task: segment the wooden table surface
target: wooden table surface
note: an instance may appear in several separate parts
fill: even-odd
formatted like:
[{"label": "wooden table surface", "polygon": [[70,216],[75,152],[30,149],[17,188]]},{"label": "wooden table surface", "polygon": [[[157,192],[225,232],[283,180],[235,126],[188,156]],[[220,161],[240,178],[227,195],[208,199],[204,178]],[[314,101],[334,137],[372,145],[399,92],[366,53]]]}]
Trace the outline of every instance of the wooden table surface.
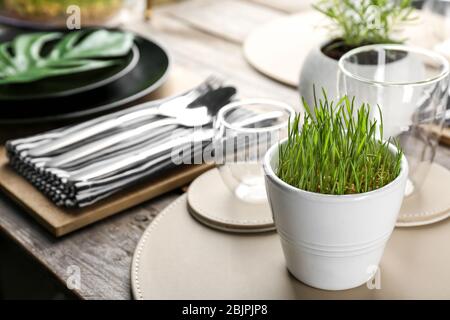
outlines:
[{"label": "wooden table surface", "polygon": [[[244,59],[241,46],[247,34],[254,28],[272,19],[286,15],[295,8],[289,0],[281,0],[279,8],[276,1],[258,0],[192,0],[157,8],[150,23],[133,25],[128,27],[146,34],[166,45],[172,55],[174,64],[203,76],[215,73],[223,76],[238,87],[241,95],[247,97],[261,97],[274,98],[299,107],[299,97],[295,88],[290,88],[269,79],[255,71]],[[68,278],[72,266],[77,266],[81,272],[81,287],[72,291],[82,299],[130,299],[130,266],[133,253],[139,239],[145,229],[158,213],[181,194],[181,191],[174,191],[79,231],[59,239],[55,238],[40,226],[19,207],[4,195],[0,193],[0,229],[14,240],[43,265],[59,280],[65,284]],[[450,168],[450,149],[443,147],[439,147],[436,161]]]}]

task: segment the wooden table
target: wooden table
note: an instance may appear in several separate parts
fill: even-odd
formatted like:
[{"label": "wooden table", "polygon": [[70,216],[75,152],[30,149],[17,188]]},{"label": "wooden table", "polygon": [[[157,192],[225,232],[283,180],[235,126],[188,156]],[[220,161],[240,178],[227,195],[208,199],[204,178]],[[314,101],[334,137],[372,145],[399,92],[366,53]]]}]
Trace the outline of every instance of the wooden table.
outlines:
[{"label": "wooden table", "polygon": [[[241,46],[246,36],[253,28],[270,20],[287,14],[292,7],[286,4],[288,0],[281,1],[282,6],[276,8],[276,1],[258,0],[192,0],[155,9],[151,23],[128,26],[132,29],[143,32],[165,44],[171,52],[174,64],[204,76],[214,72],[223,76],[239,88],[241,95],[248,97],[264,97],[278,99],[299,107],[299,97],[296,89],[287,87],[265,77],[250,67],[243,57]],[[130,299],[130,263],[138,240],[147,226],[163,208],[180,195],[182,191],[175,191],[145,203],[106,220],[59,239],[55,238],[42,228],[20,208],[4,195],[0,193],[0,229],[49,270],[60,281],[65,284],[69,275],[71,266],[79,266],[81,273],[81,287],[72,291],[82,299]],[[439,147],[436,161],[450,168],[450,150],[444,147]]]}]

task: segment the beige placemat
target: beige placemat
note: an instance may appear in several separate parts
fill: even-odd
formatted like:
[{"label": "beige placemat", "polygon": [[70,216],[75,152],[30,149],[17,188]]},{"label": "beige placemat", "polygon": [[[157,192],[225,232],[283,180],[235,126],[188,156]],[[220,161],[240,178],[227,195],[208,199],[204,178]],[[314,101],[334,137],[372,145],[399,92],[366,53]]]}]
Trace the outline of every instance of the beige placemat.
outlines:
[{"label": "beige placemat", "polygon": [[[329,25],[329,20],[321,14],[315,10],[307,10],[294,14],[277,19],[259,27],[252,31],[246,39],[244,43],[244,55],[248,62],[256,69],[267,76],[280,82],[294,87],[298,87],[299,76],[304,60],[311,49],[329,39],[329,33],[325,26]],[[418,19],[405,27],[399,38],[405,38],[414,45],[425,46],[423,34],[426,31],[423,25],[424,20],[418,11],[417,14]]]},{"label": "beige placemat", "polygon": [[301,68],[306,57],[310,50],[327,39],[327,31],[322,26],[325,20],[322,15],[314,11],[310,10],[304,12],[279,18],[254,30],[245,40],[243,49],[245,58],[256,69],[267,76],[290,86],[297,87]]},{"label": "beige placemat", "polygon": [[373,282],[370,289],[365,285],[347,291],[325,291],[309,287],[296,280],[287,271],[278,237],[274,232],[250,235],[226,233],[209,228],[196,221],[187,211],[186,195],[183,195],[160,214],[150,225],[143,235],[137,247],[132,261],[131,278],[132,291],[135,299],[387,299],[450,299],[450,251],[447,246],[450,241],[450,219],[430,226],[396,229],[388,243],[380,267],[380,282]]},{"label": "beige placemat", "polygon": [[189,187],[187,194],[189,212],[197,219],[203,223],[213,228],[230,232],[263,232],[275,229],[273,218],[268,202],[257,204],[246,203],[234,196],[230,189],[225,184],[222,179],[218,169],[214,168],[204,173],[193,181]]},{"label": "beige placemat", "polygon": [[434,223],[447,218],[450,216],[450,171],[438,164],[433,163],[430,168],[422,187],[416,192],[404,199],[402,205],[396,225],[400,227],[416,226]]},{"label": "beige placemat", "polygon": [[[64,235],[141,203],[169,191],[185,185],[207,170],[212,167],[208,165],[182,166],[158,178],[149,180],[129,189],[125,192],[113,196],[103,200],[96,204],[82,209],[71,210],[57,207],[23,178],[15,173],[7,164],[4,148],[0,149],[0,188],[33,216],[36,220],[57,237]],[[151,96],[157,98],[179,93],[192,87],[203,80],[181,69],[174,69],[167,82]]]}]

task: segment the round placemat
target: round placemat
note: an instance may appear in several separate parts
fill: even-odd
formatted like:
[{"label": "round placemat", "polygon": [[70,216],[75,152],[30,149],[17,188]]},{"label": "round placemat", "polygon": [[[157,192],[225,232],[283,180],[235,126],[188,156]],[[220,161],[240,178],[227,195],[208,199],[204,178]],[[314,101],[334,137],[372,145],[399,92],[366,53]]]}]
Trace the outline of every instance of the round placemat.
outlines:
[{"label": "round placemat", "polygon": [[417,192],[404,199],[402,205],[397,221],[396,226],[401,227],[407,227],[424,225],[437,222],[447,218],[450,216],[450,171],[438,164],[434,163],[430,167],[430,169],[426,179],[423,185]]},{"label": "round placemat", "polygon": [[244,43],[244,54],[248,62],[255,68],[262,73],[278,81],[288,85],[296,87],[298,84],[300,72],[303,62],[310,50],[327,39],[327,30],[322,27],[326,21],[322,15],[315,11],[310,10],[300,13],[279,18],[255,29],[246,39]]},{"label": "round placemat", "polygon": [[286,268],[277,233],[242,234],[221,232],[205,226],[193,218],[187,211],[187,196],[183,195],[162,212],[148,227],[139,242],[134,255],[131,268],[131,287],[134,298],[139,299],[331,299],[425,299],[450,298],[450,272],[450,251],[446,249],[450,239],[450,220],[421,228],[397,228],[388,243],[380,267],[380,279],[376,286],[381,289],[370,289],[364,285],[350,290],[340,291],[325,291],[309,287],[292,277]]},{"label": "round placemat", "polygon": [[258,204],[253,204],[244,202],[235,197],[229,189],[224,183],[217,168],[215,168],[204,173],[191,183],[187,193],[189,212],[199,221],[213,228],[230,232],[262,232],[274,230],[275,226],[269,204],[268,203]]},{"label": "round placemat", "polygon": [[[300,72],[304,61],[311,49],[329,39],[329,33],[326,26],[329,25],[329,20],[322,14],[314,10],[308,10],[299,13],[279,18],[257,28],[251,32],[244,42],[244,55],[249,63],[256,69],[267,76],[282,83],[295,87],[298,86]],[[414,22],[407,24],[400,34],[400,31],[397,37],[407,39],[409,44],[424,46],[426,41],[424,40],[426,32],[421,11],[414,13],[417,18]]]}]

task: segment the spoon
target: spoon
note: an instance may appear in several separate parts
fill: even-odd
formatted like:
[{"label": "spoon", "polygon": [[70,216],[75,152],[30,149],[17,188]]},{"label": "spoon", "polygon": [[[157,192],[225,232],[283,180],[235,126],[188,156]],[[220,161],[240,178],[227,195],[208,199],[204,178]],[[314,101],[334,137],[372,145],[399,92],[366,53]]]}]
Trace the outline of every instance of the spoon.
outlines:
[{"label": "spoon", "polygon": [[[190,103],[200,95],[212,89],[220,86],[221,81],[214,77],[209,77],[205,82],[187,93],[164,102],[153,108],[138,108],[134,111],[125,113],[118,116],[99,123],[97,119],[94,125],[88,126],[86,122],[69,129],[69,133],[53,140],[49,142],[43,143],[29,150],[29,156],[36,157],[48,156],[56,153],[61,149],[116,127],[127,125],[135,121],[141,121],[156,115],[160,115],[174,117],[183,111],[187,106]],[[144,103],[144,105],[149,103]]]},{"label": "spoon", "polygon": [[47,163],[47,167],[52,168],[58,168],[66,165],[69,163],[99,152],[107,148],[124,141],[135,139],[158,128],[171,125],[179,125],[185,127],[199,127],[212,122],[213,118],[217,113],[220,108],[230,101],[237,91],[234,87],[222,87],[211,91],[200,97],[190,104],[181,112],[177,112],[177,117],[171,117],[151,122],[147,124],[134,129],[122,132],[74,149],[61,155],[55,157]]},{"label": "spoon", "polygon": [[[204,142],[213,138],[215,131],[214,129],[205,129],[201,130],[195,130],[190,134],[176,139],[172,139],[162,144],[147,150],[143,149],[130,154],[120,156],[111,158],[106,161],[92,165],[71,173],[66,178],[72,182],[83,181],[88,181],[117,174],[133,168],[137,165],[144,163],[153,157],[166,153],[171,150],[174,151],[181,146],[194,144],[194,146],[200,142]],[[256,115],[245,120],[245,124],[248,125],[262,121],[270,121],[279,117],[278,112],[272,112],[264,115]],[[131,171],[129,172],[135,174],[136,172]],[[120,178],[124,178],[122,174]]]}]

